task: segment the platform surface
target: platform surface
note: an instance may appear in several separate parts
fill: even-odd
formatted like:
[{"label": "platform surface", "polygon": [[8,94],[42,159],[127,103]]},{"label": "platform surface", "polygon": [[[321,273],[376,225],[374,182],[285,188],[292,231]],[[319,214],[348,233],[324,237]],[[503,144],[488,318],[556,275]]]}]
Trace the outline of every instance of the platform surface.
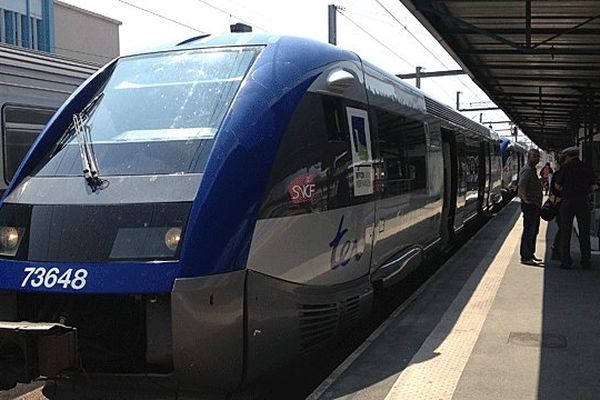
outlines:
[{"label": "platform surface", "polygon": [[384,324],[313,392],[309,399],[433,399],[437,400],[526,399],[600,399],[600,257],[593,254],[591,270],[580,270],[577,235],[573,234],[572,255],[575,262],[572,270],[558,269],[559,262],[550,260],[550,245],[556,231],[555,222],[541,224],[536,254],[545,260],[543,267],[520,265],[519,248],[522,226],[519,202],[514,200],[472,237],[411,299],[392,314]]}]

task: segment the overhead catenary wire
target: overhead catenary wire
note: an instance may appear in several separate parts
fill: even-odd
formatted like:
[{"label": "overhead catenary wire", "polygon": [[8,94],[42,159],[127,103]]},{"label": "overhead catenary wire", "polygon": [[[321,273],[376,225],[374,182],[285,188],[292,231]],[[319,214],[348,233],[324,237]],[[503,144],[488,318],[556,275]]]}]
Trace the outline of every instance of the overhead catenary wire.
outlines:
[{"label": "overhead catenary wire", "polygon": [[[446,69],[450,69],[443,60],[442,60],[425,45],[408,27],[407,25],[403,23],[386,7],[378,0],[373,0],[383,9],[401,26],[405,29],[414,40],[418,43]],[[470,92],[478,99],[481,100],[480,96],[476,93],[458,77],[458,82]]]},{"label": "overhead catenary wire", "polygon": [[[356,22],[343,13],[345,10],[353,12],[353,9],[345,9],[337,8],[337,12],[338,12],[347,19],[359,29],[370,37],[395,55],[403,61],[412,68],[416,68],[415,64],[412,64],[405,59],[392,49],[386,45],[367,31],[363,28]],[[436,84],[436,85],[449,99],[453,99],[453,95],[446,90],[442,85]]]},{"label": "overhead catenary wire", "polygon": [[242,18],[226,10],[212,4],[205,0],[195,0],[206,5],[220,12],[228,15],[242,22],[246,23],[251,26],[259,29],[266,32],[269,29],[266,29],[252,22]]},{"label": "overhead catenary wire", "polygon": [[414,69],[416,67],[384,43],[371,34],[343,12],[341,9],[336,10],[345,18],[357,28],[367,35],[372,39],[385,48],[393,54],[399,59]]},{"label": "overhead catenary wire", "polygon": [[137,5],[129,2],[125,0],[117,0],[120,2],[129,6],[145,12],[160,18],[181,26],[202,34],[206,34],[207,32],[201,30],[181,22],[176,20],[157,13]]},{"label": "overhead catenary wire", "polygon": [[375,12],[371,12],[354,7],[343,6],[343,11],[351,12],[354,15],[360,16],[360,17],[369,19],[391,27],[396,27],[397,23],[390,21],[387,14],[379,13]]},{"label": "overhead catenary wire", "polygon": [[391,16],[395,21],[407,31],[412,38],[416,41],[432,56],[446,69],[451,69],[447,65],[420,40],[407,26],[403,23],[387,8],[378,0],[375,0],[376,3],[387,12],[387,14]]}]

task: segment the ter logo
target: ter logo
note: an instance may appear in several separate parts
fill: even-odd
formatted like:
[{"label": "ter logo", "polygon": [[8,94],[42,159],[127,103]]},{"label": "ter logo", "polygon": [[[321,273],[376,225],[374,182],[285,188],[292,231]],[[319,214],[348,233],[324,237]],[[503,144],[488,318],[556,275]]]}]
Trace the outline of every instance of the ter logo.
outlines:
[{"label": "ter logo", "polygon": [[353,256],[357,262],[360,259],[363,253],[358,250],[358,239],[353,239],[345,240],[340,248],[340,244],[342,243],[344,235],[348,232],[348,228],[343,228],[344,216],[342,216],[339,225],[336,235],[329,245],[332,248],[331,253],[330,266],[332,270],[347,265],[351,260]]}]

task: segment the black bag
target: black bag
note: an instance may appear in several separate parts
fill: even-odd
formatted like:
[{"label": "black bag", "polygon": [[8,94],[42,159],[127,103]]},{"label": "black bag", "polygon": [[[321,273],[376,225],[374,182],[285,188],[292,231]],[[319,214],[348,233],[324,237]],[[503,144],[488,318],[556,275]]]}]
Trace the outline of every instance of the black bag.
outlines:
[{"label": "black bag", "polygon": [[547,199],[541,208],[540,213],[541,218],[546,221],[549,222],[553,220],[556,216],[557,212],[556,205],[549,199]]}]

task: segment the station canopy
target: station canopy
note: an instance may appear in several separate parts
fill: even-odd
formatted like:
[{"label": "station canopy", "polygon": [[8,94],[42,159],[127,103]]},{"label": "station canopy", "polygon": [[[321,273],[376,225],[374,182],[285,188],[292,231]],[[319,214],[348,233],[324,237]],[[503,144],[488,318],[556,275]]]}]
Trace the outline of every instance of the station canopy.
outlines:
[{"label": "station canopy", "polygon": [[543,149],[555,150],[576,144],[578,139],[588,138],[599,132],[598,100],[596,95],[600,89],[600,0],[491,0],[487,1],[469,0],[400,0],[440,42],[462,67],[525,134]]}]

